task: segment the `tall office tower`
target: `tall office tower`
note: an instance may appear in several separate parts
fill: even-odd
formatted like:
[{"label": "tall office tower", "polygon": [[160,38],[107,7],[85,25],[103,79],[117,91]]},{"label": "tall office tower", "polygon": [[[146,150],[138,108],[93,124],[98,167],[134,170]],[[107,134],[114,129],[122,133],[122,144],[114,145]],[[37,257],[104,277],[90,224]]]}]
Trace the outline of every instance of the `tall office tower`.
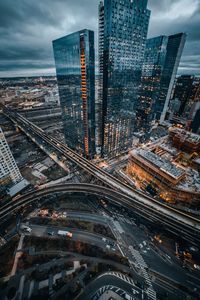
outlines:
[{"label": "tall office tower", "polygon": [[145,54],[144,62],[142,72],[141,87],[140,89],[138,103],[136,117],[136,128],[140,131],[144,131],[147,135],[156,118],[156,107],[160,94],[161,80],[165,62],[167,50],[168,37],[164,36],[157,36],[159,37],[149,39],[147,40]]},{"label": "tall office tower", "polygon": [[152,125],[157,121],[163,122],[167,111],[172,90],[175,78],[179,64],[183,48],[185,43],[186,35],[182,33],[168,36],[161,36],[153,38],[147,40],[142,75],[142,81],[137,108],[137,129],[148,132]]},{"label": "tall office tower", "polygon": [[9,188],[15,185],[23,180],[23,178],[19,170],[11,152],[4,135],[2,130],[0,127],[0,182],[2,186],[5,186]]},{"label": "tall office tower", "polygon": [[200,134],[200,107],[196,112],[191,126],[192,130],[192,132]]},{"label": "tall office tower", "polygon": [[59,94],[64,130],[65,139],[68,146],[87,157],[92,158],[95,153],[95,71],[94,48],[94,32],[89,30],[84,29],[53,41],[53,46],[56,69]]},{"label": "tall office tower", "polygon": [[169,105],[169,103],[174,82],[176,76],[184,46],[185,44],[186,38],[186,34],[184,33],[177,33],[179,34],[172,35],[168,37],[167,52],[162,76],[161,83],[160,95],[159,100],[156,106],[157,119],[160,119],[160,122],[164,122],[165,118]]},{"label": "tall office tower", "polygon": [[185,109],[191,98],[193,90],[193,85],[194,77],[189,75],[183,75],[179,77],[178,77],[176,82],[175,91],[174,89],[173,99],[178,99],[180,103],[180,107],[178,111],[178,115],[182,117],[185,110]]},{"label": "tall office tower", "polygon": [[174,92],[172,94],[172,98],[170,101],[170,120],[173,122],[177,122],[182,124],[185,125],[188,130],[192,128],[191,126],[197,112],[200,107],[200,78],[189,75],[182,75],[182,76],[176,78],[176,83],[174,88]]},{"label": "tall office tower", "polygon": [[143,63],[146,40],[150,15],[150,11],[147,8],[147,0],[105,0],[100,2],[99,9],[99,71],[100,77],[99,102],[102,106],[102,116],[98,135],[101,146],[101,153],[105,156],[114,156],[129,148],[132,144],[132,134],[134,129],[135,109],[141,77],[142,63]]}]

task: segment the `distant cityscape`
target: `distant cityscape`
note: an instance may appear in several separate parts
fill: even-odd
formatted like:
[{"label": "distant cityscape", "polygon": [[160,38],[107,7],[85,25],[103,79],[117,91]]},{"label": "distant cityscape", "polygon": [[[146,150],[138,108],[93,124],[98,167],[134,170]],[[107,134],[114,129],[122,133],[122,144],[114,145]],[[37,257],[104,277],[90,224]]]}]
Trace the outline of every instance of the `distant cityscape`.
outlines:
[{"label": "distant cityscape", "polygon": [[184,48],[190,38],[189,34],[175,30],[173,34],[147,37],[152,12],[148,7],[148,0],[99,0],[98,13],[98,50],[96,46],[94,31],[88,28],[86,19],[84,28],[53,40],[52,47],[55,63],[56,76],[44,76],[0,78],[0,280],[0,299],[32,299],[121,300],[150,299],[154,300],[199,299],[200,291],[200,86],[200,77],[193,74],[177,74]]}]

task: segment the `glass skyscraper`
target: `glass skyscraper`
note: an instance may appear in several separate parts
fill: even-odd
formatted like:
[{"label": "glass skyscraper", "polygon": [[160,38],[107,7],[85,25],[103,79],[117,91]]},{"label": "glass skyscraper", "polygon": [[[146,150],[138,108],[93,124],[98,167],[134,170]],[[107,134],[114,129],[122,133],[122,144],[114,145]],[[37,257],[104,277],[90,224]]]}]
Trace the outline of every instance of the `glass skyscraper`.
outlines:
[{"label": "glass skyscraper", "polygon": [[141,88],[139,93],[139,97],[137,105],[136,128],[141,131],[148,132],[152,124],[151,124],[156,118],[156,107],[160,94],[161,78],[163,71],[166,57],[167,49],[168,37],[164,36],[159,36],[159,37],[148,39],[146,45],[145,56],[142,73]]},{"label": "glass skyscraper", "polygon": [[191,97],[192,99],[193,88],[194,76],[188,75],[183,75],[177,78],[177,79],[175,88],[173,96],[174,99],[178,99],[180,102],[180,107],[178,113],[179,116],[184,116],[185,109],[190,100],[192,100]]},{"label": "glass skyscraper", "polygon": [[167,51],[164,68],[161,81],[161,88],[159,100],[156,106],[157,115],[157,119],[159,119],[161,123],[162,122],[166,119],[165,118],[168,108],[171,95],[175,79],[179,65],[186,39],[186,34],[184,33],[177,33],[179,34],[170,35],[168,38]]},{"label": "glass skyscraper", "polygon": [[144,63],[143,65],[141,85],[137,107],[137,129],[141,131],[148,132],[155,121],[163,122],[167,111],[172,90],[184,45],[185,44],[186,34],[182,33],[168,36],[161,36],[153,38],[147,40],[146,46]]},{"label": "glass skyscraper", "polygon": [[53,46],[56,69],[57,78],[60,101],[62,111],[62,115],[65,139],[68,146],[87,157],[92,158],[95,153],[95,70],[94,47],[94,32],[89,30],[84,29],[53,41]]},{"label": "glass skyscraper", "polygon": [[132,134],[134,129],[135,117],[135,110],[138,94],[138,89],[140,84],[142,67],[149,21],[150,16],[150,12],[147,8],[147,0],[106,0],[100,2],[99,9],[99,82],[99,99],[98,104],[101,105],[101,115],[98,121],[98,145],[101,149],[101,153],[105,156],[114,156],[128,149],[132,144]]}]

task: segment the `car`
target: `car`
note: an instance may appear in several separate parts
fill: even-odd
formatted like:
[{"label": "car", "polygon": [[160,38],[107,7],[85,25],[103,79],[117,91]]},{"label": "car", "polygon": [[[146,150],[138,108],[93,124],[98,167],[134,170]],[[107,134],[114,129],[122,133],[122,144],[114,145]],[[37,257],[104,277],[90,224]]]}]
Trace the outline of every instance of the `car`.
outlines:
[{"label": "car", "polygon": [[55,235],[54,234],[54,232],[49,230],[48,232],[47,230],[47,234],[51,236]]},{"label": "car", "polygon": [[23,225],[21,226],[21,230],[22,230],[26,232],[29,232],[29,234],[32,230],[30,227]]}]

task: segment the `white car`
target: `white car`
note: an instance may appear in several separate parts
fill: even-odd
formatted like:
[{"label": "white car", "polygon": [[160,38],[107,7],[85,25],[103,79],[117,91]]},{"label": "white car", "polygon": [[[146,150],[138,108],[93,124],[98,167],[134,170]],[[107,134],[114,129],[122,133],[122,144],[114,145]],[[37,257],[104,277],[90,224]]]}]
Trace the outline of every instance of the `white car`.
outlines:
[{"label": "white car", "polygon": [[21,230],[23,230],[30,233],[32,230],[30,227],[23,225],[21,226]]}]

